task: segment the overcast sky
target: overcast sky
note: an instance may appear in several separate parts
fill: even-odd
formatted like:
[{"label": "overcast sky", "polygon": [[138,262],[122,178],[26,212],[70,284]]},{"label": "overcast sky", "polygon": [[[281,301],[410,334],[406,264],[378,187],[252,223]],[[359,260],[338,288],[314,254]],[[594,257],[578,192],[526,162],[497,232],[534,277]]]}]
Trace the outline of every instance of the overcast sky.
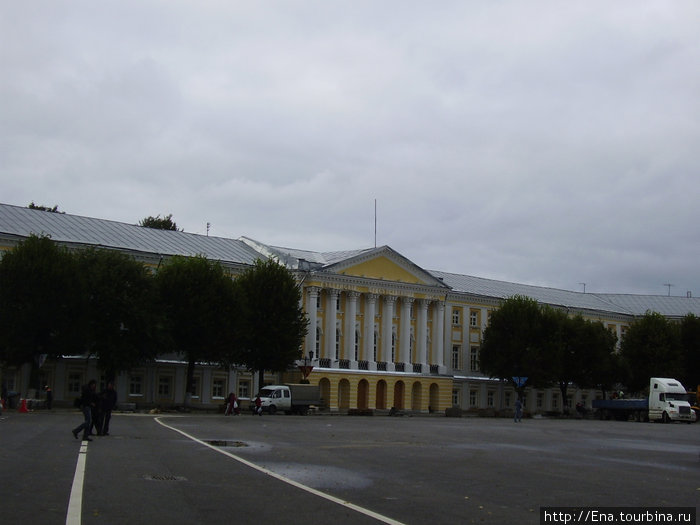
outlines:
[{"label": "overcast sky", "polygon": [[355,1],[49,1],[3,1],[0,7],[0,203],[26,206],[32,201],[74,214],[135,223],[147,216],[172,214],[179,228],[192,232],[224,237],[248,236],[267,244],[319,251],[347,250],[375,246],[374,209],[377,201],[377,245],[388,245],[423,268],[579,291],[602,292],[669,294],[700,294],[700,1],[684,1]]}]

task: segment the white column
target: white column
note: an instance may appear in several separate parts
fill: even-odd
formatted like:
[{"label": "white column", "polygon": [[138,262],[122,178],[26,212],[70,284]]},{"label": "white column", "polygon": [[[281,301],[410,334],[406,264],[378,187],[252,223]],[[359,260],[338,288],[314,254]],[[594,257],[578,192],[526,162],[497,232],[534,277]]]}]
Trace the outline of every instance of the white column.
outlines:
[{"label": "white column", "polygon": [[411,305],[413,302],[413,298],[401,297],[400,329],[399,346],[398,350],[397,361],[405,364],[408,372],[411,365],[410,344],[410,333],[411,321],[410,317]]},{"label": "white column", "polygon": [[426,366],[427,363],[427,317],[428,301],[424,299],[418,300],[417,321],[416,350],[416,362]]},{"label": "white column", "polygon": [[365,294],[364,327],[363,353],[361,356],[360,360],[374,361],[373,355],[374,333],[374,326],[376,311],[376,306],[377,294]]},{"label": "white column", "polygon": [[325,343],[323,353],[324,357],[333,360],[335,359],[336,327],[337,317],[337,308],[336,302],[340,291],[333,289],[328,289],[326,294],[325,315]]},{"label": "white column", "polygon": [[[344,338],[343,336],[344,358],[352,361],[356,361],[355,354],[355,329],[357,305],[357,300],[359,296],[358,292],[351,291],[347,293],[346,298],[345,319]],[[355,368],[355,366],[351,366],[351,368]]]},{"label": "white column", "polygon": [[393,319],[394,305],[396,298],[393,296],[384,296],[384,302],[382,314],[382,327],[380,351],[378,358],[378,361],[391,362],[391,347],[392,337]]},{"label": "white column", "polygon": [[319,290],[317,287],[309,287],[307,290],[307,301],[306,310],[309,322],[308,327],[308,331],[306,337],[306,346],[304,355],[309,356],[310,352],[314,352],[314,358],[320,357],[316,352],[315,344],[316,340],[317,316],[317,301]]},{"label": "white column", "polygon": [[440,367],[444,367],[444,347],[445,303],[439,301],[435,303],[433,322],[434,335],[432,341],[432,363]]}]

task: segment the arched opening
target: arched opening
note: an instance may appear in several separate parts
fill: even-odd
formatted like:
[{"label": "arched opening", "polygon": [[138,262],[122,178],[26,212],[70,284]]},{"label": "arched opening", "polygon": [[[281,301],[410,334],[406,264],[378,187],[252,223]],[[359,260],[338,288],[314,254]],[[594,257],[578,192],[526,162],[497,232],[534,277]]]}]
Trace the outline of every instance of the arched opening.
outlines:
[{"label": "arched opening", "polygon": [[405,386],[403,381],[397,381],[394,386],[394,400],[393,405],[396,409],[403,410],[404,408],[404,398]]},{"label": "arched opening", "polygon": [[350,403],[350,384],[347,379],[343,379],[339,382],[338,391],[338,405],[339,409],[349,409]]},{"label": "arched opening", "polygon": [[421,411],[422,407],[422,384],[418,381],[413,383],[411,397],[411,410],[416,411]]},{"label": "arched opening", "polygon": [[429,411],[431,412],[440,411],[439,400],[439,386],[435,383],[431,383],[429,391]]},{"label": "arched opening", "polygon": [[323,403],[324,408],[330,408],[331,392],[331,387],[329,379],[324,377],[320,379],[319,384],[320,389],[320,393]]},{"label": "arched opening", "polygon": [[366,410],[369,406],[369,384],[366,379],[362,379],[358,384],[357,403],[357,408],[361,410]]},{"label": "arched opening", "polygon": [[376,409],[386,409],[387,391],[387,383],[383,380],[379,380],[376,387]]}]

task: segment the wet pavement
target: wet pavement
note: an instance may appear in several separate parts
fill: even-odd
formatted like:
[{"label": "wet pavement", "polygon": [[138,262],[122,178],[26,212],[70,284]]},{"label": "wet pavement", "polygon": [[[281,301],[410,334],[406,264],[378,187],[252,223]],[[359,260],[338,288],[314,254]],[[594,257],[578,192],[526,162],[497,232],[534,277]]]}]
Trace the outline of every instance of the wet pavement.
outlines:
[{"label": "wet pavement", "polygon": [[[641,423],[585,420],[529,419],[517,424],[507,419],[423,417],[296,416],[114,415],[111,436],[97,437],[88,445],[82,511],[83,523],[317,523],[538,523],[541,506],[625,506],[696,507],[700,504],[700,425]],[[0,420],[0,483],[4,488],[0,515],[14,523],[64,523],[79,447],[69,431],[80,421],[80,414],[71,411],[22,414],[6,411]]]}]

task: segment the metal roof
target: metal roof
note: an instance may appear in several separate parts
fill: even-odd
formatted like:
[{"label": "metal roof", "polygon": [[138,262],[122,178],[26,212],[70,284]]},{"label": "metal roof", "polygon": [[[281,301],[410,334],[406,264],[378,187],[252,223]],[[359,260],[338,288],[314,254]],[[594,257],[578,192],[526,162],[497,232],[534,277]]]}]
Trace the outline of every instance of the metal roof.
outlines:
[{"label": "metal roof", "polygon": [[689,313],[700,315],[700,298],[644,295],[585,293],[495,280],[465,275],[430,270],[431,274],[440,279],[456,292],[494,298],[504,299],[517,295],[529,297],[545,304],[581,310],[588,310],[638,316],[643,315],[648,311],[654,311],[668,317],[682,317]]},{"label": "metal roof", "polygon": [[[23,238],[32,234],[48,236],[56,242],[128,250],[149,255],[175,255],[190,256],[201,255],[210,259],[235,264],[252,264],[258,259],[275,257],[292,269],[303,268],[306,263],[310,268],[322,269],[378,249],[370,248],[346,251],[318,252],[270,246],[245,237],[238,240],[142,227],[138,225],[39,210],[0,203],[0,234]],[[502,299],[518,295],[530,297],[542,303],[581,310],[606,312],[615,314],[639,316],[648,311],[654,311],[668,317],[678,318],[690,313],[700,316],[700,298],[644,295],[585,293],[502,281],[438,271],[426,271],[457,293]]]},{"label": "metal roof", "polygon": [[256,259],[262,258],[261,254],[239,240],[206,236],[177,231],[153,229],[132,224],[45,211],[10,205],[0,204],[0,233],[26,238],[31,235],[45,235],[57,242],[129,250],[146,254],[170,256],[175,255],[190,256],[201,255],[209,259],[230,263],[253,264]]}]

